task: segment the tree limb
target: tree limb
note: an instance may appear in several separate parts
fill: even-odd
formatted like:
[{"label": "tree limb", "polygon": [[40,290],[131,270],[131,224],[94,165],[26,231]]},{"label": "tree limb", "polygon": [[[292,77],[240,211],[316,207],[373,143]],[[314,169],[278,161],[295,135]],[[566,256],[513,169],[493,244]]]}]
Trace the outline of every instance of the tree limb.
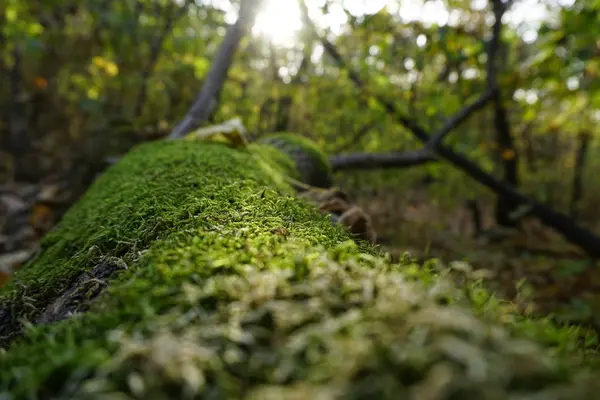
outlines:
[{"label": "tree limb", "polygon": [[[600,238],[590,231],[580,226],[565,214],[556,211],[542,203],[521,193],[513,186],[487,173],[474,162],[463,155],[440,143],[436,148],[436,152],[445,159],[477,181],[495,192],[512,200],[519,205],[529,205],[531,209],[531,214],[559,232],[569,241],[579,246],[591,256],[595,258],[600,258]],[[318,34],[313,23],[312,25],[315,34],[319,37],[324,48],[337,63],[340,68],[346,69],[352,81],[361,91],[379,102],[386,110],[393,117],[412,133],[421,142],[428,143],[432,137],[417,122],[402,114],[395,104],[376,94],[370,93],[358,76],[345,62],[332,44]],[[306,22],[311,23],[303,0],[300,0]]]},{"label": "tree limb", "polygon": [[348,142],[339,146],[334,152],[338,153],[346,150],[360,141],[361,138],[365,135],[379,123],[379,121],[370,121],[362,126],[353,136]]},{"label": "tree limb", "polygon": [[433,150],[438,146],[449,133],[467,119],[472,113],[481,109],[487,104],[490,99],[499,97],[496,78],[497,72],[497,67],[496,65],[502,25],[501,20],[507,8],[502,2],[502,0],[493,0],[493,6],[495,21],[492,30],[492,36],[488,44],[487,77],[487,88],[476,101],[457,112],[453,117],[449,118],[445,124],[440,130],[433,134],[431,140],[427,143],[427,147]]},{"label": "tree limb", "polygon": [[579,204],[583,195],[583,176],[586,158],[588,151],[590,142],[592,138],[592,134],[588,131],[584,131],[579,134],[579,147],[577,151],[572,186],[571,200],[569,213],[572,218],[578,218]]},{"label": "tree limb", "polygon": [[[498,64],[499,60],[498,53],[502,45],[501,35],[502,29],[502,18],[508,8],[508,4],[504,4],[502,0],[490,0],[495,21],[492,30],[492,37],[489,43],[488,54],[488,87],[493,90],[493,95],[494,125],[499,154],[499,160],[502,166],[504,180],[516,188],[519,186],[518,166],[518,156],[511,130],[508,113],[504,105],[501,92],[497,85],[496,77],[498,72]],[[496,200],[495,215],[496,221],[499,225],[511,227],[519,226],[519,219],[510,218],[512,214],[518,205],[509,198],[502,196],[498,196]],[[501,48],[504,50],[505,46]]]},{"label": "tree limb", "polygon": [[208,120],[217,107],[217,100],[224,84],[235,53],[242,38],[253,24],[260,1],[261,0],[243,0],[241,3],[238,20],[228,28],[224,39],[205,79],[204,84],[195,101],[191,108],[180,123],[176,126],[170,135],[168,139],[177,139],[187,134]]},{"label": "tree limb", "polygon": [[448,134],[462,123],[472,114],[476,111],[482,109],[494,95],[494,90],[486,90],[477,100],[460,110],[455,115],[448,119],[442,128],[432,135],[431,139],[426,146],[433,151],[443,140]]},{"label": "tree limb", "polygon": [[411,151],[387,153],[357,153],[333,156],[329,158],[331,164],[334,171],[353,169],[371,169],[394,168],[410,167],[420,165],[437,160],[431,153],[421,150],[416,151]]}]

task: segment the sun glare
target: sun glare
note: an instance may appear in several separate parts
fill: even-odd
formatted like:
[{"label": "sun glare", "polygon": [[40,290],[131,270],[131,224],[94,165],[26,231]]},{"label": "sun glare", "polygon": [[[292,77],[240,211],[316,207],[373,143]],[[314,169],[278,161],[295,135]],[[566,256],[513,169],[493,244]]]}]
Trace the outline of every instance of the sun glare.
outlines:
[{"label": "sun glare", "polygon": [[301,14],[297,0],[265,0],[256,18],[255,24],[253,28],[253,33],[264,37],[274,44],[282,46],[289,46],[296,42],[302,26]]},{"label": "sun glare", "polygon": [[[306,0],[311,18],[319,28],[324,28],[336,35],[342,33],[344,26],[347,22],[347,12],[356,16],[375,13],[387,6],[387,11],[399,17],[404,21],[420,21],[428,25],[434,24],[455,26],[459,23],[460,15],[458,11],[448,9],[441,0],[407,0],[400,2],[396,0],[346,0],[330,3],[327,14],[321,13],[321,8],[328,0]],[[298,0],[263,0],[262,7],[258,14],[252,31],[254,35],[261,36],[276,46],[291,47],[297,43],[302,26],[302,20]],[[508,23],[514,26],[526,22],[529,26],[525,40],[535,40],[531,30],[548,16],[536,0],[523,0],[511,10]],[[481,7],[487,4],[484,0],[474,0],[475,8]],[[562,3],[571,3],[575,0],[557,0]]]}]

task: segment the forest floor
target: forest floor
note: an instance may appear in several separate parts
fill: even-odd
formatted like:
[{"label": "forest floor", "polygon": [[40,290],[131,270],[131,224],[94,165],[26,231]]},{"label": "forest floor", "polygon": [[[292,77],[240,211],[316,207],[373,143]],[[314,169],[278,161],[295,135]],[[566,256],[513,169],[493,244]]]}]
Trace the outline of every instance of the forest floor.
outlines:
[{"label": "forest floor", "polygon": [[[383,250],[389,252],[395,259],[407,254],[418,260],[436,258],[445,262],[465,262],[486,276],[489,287],[502,297],[514,302],[521,312],[531,315],[548,316],[557,322],[581,325],[600,333],[600,264],[588,258],[581,250],[567,242],[553,230],[542,225],[537,220],[526,219],[519,230],[505,230],[487,229],[488,235],[475,235],[471,215],[466,206],[457,208],[452,212],[440,209],[423,189],[415,189],[402,195],[379,193],[374,196],[355,195],[356,201],[371,217]],[[482,207],[482,217],[484,229],[491,226],[493,218],[491,208]]]}]

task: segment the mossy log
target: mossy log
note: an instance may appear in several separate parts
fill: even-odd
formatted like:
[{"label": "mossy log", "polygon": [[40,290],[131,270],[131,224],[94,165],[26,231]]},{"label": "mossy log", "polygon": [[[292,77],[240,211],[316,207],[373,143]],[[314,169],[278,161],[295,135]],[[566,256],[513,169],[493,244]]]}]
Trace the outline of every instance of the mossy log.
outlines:
[{"label": "mossy log", "polygon": [[282,176],[301,176],[288,156],[265,144],[239,150],[220,144],[171,140],[140,145],[100,177],[43,242],[39,256],[23,268],[9,284],[0,290],[0,399],[162,399],[166,398],[325,399],[598,399],[598,380],[593,378],[593,358],[586,358],[574,331],[520,318],[473,281],[457,288],[453,275],[434,261],[420,266],[407,259],[396,265],[371,245],[357,241],[314,207],[298,198]]}]

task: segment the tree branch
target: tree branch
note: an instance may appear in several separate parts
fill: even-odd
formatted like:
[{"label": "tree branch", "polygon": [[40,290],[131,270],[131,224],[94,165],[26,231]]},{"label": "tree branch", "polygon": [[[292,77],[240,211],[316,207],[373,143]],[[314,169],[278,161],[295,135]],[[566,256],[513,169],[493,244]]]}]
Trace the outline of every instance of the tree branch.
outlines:
[{"label": "tree branch", "polygon": [[242,0],[240,8],[238,20],[228,28],[224,39],[205,79],[204,84],[195,101],[191,108],[180,123],[176,126],[170,135],[168,139],[176,139],[184,136],[208,120],[217,107],[217,100],[224,84],[235,53],[242,38],[253,24],[259,4],[261,0]]},{"label": "tree branch", "polygon": [[333,156],[329,158],[331,164],[334,171],[353,169],[371,169],[394,168],[402,168],[420,165],[437,160],[431,153],[421,150],[417,151],[411,151],[387,153],[357,153]]},{"label": "tree branch", "polygon": [[[436,153],[450,162],[457,168],[465,172],[472,178],[497,193],[510,199],[519,205],[530,205],[532,215],[539,218],[542,222],[558,231],[569,241],[579,246],[591,256],[595,258],[600,258],[600,238],[590,231],[580,226],[565,214],[558,212],[534,199],[522,194],[513,186],[489,174],[483,170],[475,163],[463,155],[440,143],[436,148]],[[411,132],[419,140],[424,143],[428,143],[431,139],[430,134],[415,121],[408,117],[404,116],[394,103],[388,101],[375,94],[370,93],[354,71],[350,69],[332,44],[318,34],[313,23],[313,30],[331,57],[336,60],[340,68],[346,69],[354,84],[364,93],[376,100],[383,105],[387,112]],[[311,23],[309,19],[304,0],[300,0],[307,23]]]},{"label": "tree branch", "polygon": [[365,135],[379,123],[379,121],[370,121],[362,126],[353,136],[348,142],[338,147],[334,152],[338,153],[346,150],[360,141],[361,138]]},{"label": "tree branch", "polygon": [[502,27],[502,18],[508,7],[500,0],[491,0],[494,16],[494,24],[492,28],[492,36],[488,44],[487,75],[487,84],[489,90],[495,90],[497,85],[496,75],[497,69],[497,54],[498,52]]},{"label": "tree branch", "polygon": [[432,136],[426,146],[433,151],[443,140],[448,134],[462,123],[472,114],[476,111],[482,109],[494,95],[494,90],[487,90],[475,101],[462,109],[453,116],[447,120],[443,127],[435,133]]},{"label": "tree branch", "polygon": [[483,108],[488,102],[491,99],[498,96],[498,91],[496,79],[497,69],[496,63],[502,25],[502,18],[507,8],[502,2],[502,0],[493,0],[493,8],[495,19],[492,31],[492,36],[488,44],[487,77],[487,88],[476,101],[457,112],[453,117],[449,118],[445,124],[440,130],[433,134],[431,140],[426,144],[429,149],[434,150],[443,140],[448,134],[463,122],[473,113]]}]

